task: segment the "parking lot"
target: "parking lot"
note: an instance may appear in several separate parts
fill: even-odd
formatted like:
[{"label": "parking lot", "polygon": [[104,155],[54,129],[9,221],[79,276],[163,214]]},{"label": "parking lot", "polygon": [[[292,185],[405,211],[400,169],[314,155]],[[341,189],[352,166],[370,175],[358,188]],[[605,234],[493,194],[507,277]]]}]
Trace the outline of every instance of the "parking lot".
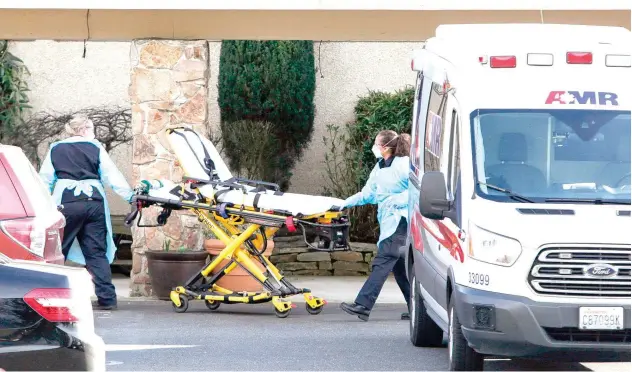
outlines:
[{"label": "parking lot", "polygon": [[[363,322],[342,312],[336,303],[332,303],[318,316],[309,315],[300,303],[286,319],[277,319],[270,304],[256,305],[223,305],[213,314],[200,302],[192,302],[187,313],[175,314],[167,301],[121,301],[118,311],[95,313],[97,333],[103,337],[107,345],[107,369],[113,371],[138,370],[313,370],[384,371],[447,370],[447,347],[425,349],[413,347],[408,338],[408,322],[399,319],[403,304],[378,304],[369,322]],[[629,371],[631,363],[557,363],[550,361],[533,361],[496,359],[485,362],[485,369],[496,371],[532,371],[536,370],[585,371]]]}]

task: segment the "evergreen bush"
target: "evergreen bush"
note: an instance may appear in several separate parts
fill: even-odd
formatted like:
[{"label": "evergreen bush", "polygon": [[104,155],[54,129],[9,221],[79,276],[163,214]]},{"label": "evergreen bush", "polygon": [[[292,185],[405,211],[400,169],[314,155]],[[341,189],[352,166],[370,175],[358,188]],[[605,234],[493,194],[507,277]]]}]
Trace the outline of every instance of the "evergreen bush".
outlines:
[{"label": "evergreen bush", "polygon": [[13,144],[13,139],[19,137],[20,129],[24,122],[24,115],[26,110],[30,108],[28,96],[25,93],[29,91],[26,79],[29,72],[23,61],[12,54],[8,50],[9,45],[7,40],[0,40],[0,143]]},{"label": "evergreen bush", "polygon": [[272,156],[262,175],[263,181],[279,183],[283,190],[287,190],[290,184],[291,170],[302,156],[303,150],[310,142],[313,130],[314,111],[315,71],[312,41],[233,41],[222,41],[219,73],[218,100],[221,116],[221,127],[224,151],[229,160],[231,168],[239,170],[243,157],[253,158],[257,155],[244,155],[244,147],[238,143],[248,129],[242,121],[271,123],[269,132],[259,132],[260,136],[274,136]]}]

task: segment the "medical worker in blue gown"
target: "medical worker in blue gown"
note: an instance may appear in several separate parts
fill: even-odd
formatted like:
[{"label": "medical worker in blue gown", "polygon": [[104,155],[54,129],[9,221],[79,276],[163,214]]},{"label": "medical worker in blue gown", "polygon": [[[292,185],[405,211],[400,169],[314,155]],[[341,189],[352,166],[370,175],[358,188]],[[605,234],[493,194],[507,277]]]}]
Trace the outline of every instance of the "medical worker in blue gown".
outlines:
[{"label": "medical worker in blue gown", "polygon": [[[372,150],[378,161],[361,191],[345,200],[344,208],[359,206],[367,204],[377,204],[378,208],[377,216],[380,230],[377,253],[372,262],[372,271],[352,304],[342,303],[341,308],[348,313],[357,316],[366,322],[373,307],[390,272],[392,271],[398,285],[404,296],[409,308],[410,288],[405,269],[405,259],[401,252],[401,248],[405,245],[407,232],[408,206],[408,191],[410,136],[406,134],[398,134],[391,130],[379,132],[376,137]],[[402,313],[402,319],[409,319],[409,312]]]},{"label": "medical worker in blue gown", "polygon": [[104,188],[104,184],[110,187],[129,203],[133,195],[133,190],[113,162],[100,142],[95,139],[94,126],[91,120],[83,116],[76,116],[65,126],[70,138],[52,143],[40,170],[40,176],[49,187],[57,204],[63,206],[62,212],[67,219],[61,248],[66,259],[85,266],[93,279],[97,301],[93,303],[93,308],[101,310],[113,310],[118,306],[110,265],[114,258],[116,247],[113,240],[110,213]]}]

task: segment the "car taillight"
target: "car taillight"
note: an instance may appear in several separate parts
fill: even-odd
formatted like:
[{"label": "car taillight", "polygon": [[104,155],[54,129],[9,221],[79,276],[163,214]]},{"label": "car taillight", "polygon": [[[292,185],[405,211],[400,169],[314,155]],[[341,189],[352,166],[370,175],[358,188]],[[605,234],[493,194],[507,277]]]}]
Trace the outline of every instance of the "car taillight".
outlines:
[{"label": "car taillight", "polygon": [[65,226],[65,217],[57,211],[54,215],[44,218],[25,218],[0,221],[0,229],[9,237],[24,248],[36,255],[43,258],[51,256],[61,256],[61,244],[63,237],[63,229]]},{"label": "car taillight", "polygon": [[46,248],[45,252],[58,256],[62,255],[63,230],[66,224],[65,218],[62,214],[58,212],[58,220],[53,224],[46,230]]},{"label": "car taillight", "polygon": [[57,323],[76,322],[80,319],[73,313],[73,301],[71,289],[65,288],[39,288],[28,292],[24,297],[24,301],[35,311],[44,318],[50,322]]},{"label": "car taillight", "polygon": [[19,219],[0,221],[0,227],[4,233],[14,241],[38,256],[43,257],[46,243],[46,228],[39,223],[36,218],[22,218]]}]

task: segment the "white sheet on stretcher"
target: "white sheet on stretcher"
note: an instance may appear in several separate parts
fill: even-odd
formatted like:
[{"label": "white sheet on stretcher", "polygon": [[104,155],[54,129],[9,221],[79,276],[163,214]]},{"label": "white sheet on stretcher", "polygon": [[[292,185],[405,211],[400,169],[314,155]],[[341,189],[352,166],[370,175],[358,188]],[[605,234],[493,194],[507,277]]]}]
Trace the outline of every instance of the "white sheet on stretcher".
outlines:
[{"label": "white sheet on stretcher", "polygon": [[[177,129],[167,137],[171,147],[178,159],[185,173],[189,177],[208,181],[210,178],[203,167],[205,155],[204,146],[214,164],[217,175],[222,182],[234,178],[229,169],[212,143],[201,134],[181,129]],[[336,198],[290,193],[284,193],[280,195],[275,195],[273,190],[259,192],[257,207],[268,210],[285,211],[295,216],[300,214],[305,215],[310,215],[322,213],[338,208],[343,205],[343,200]],[[232,190],[222,193],[215,199],[219,202],[230,203],[254,207],[254,200],[257,194],[254,187],[247,185],[242,185],[249,191],[245,194],[240,190]],[[200,188],[200,193],[207,198],[212,198],[221,190],[226,190],[226,187],[214,187],[210,185],[206,185]],[[177,198],[167,192],[176,186],[166,186],[157,190],[151,190],[150,195],[161,197]]]}]

